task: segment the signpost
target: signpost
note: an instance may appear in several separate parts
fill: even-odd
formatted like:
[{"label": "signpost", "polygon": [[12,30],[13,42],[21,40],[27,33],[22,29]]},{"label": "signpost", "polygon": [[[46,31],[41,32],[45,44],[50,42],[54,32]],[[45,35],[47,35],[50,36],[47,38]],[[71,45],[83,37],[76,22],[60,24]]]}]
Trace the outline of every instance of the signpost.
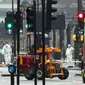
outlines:
[{"label": "signpost", "polygon": [[14,74],[16,71],[16,67],[13,65],[9,65],[8,68],[8,70],[11,75],[11,85],[14,85]]},{"label": "signpost", "polygon": [[8,68],[9,73],[13,74],[14,73],[16,72],[16,66],[12,65],[9,65]]},{"label": "signpost", "polygon": [[20,62],[19,64],[20,61],[19,60],[20,56],[19,58],[20,54],[19,56],[20,50],[20,0],[17,0],[17,13],[16,22],[17,34],[17,85],[21,84],[20,83],[20,64],[19,66]]},{"label": "signpost", "polygon": [[[11,46],[13,46],[12,49],[12,54],[15,54],[13,56],[13,60],[15,55],[16,57],[16,35],[15,31],[17,30],[13,29],[16,27],[14,25],[14,28],[12,29],[8,29],[8,34],[12,34],[13,35],[13,39],[14,43],[12,44],[15,44]],[[11,85],[14,85],[14,74],[16,70],[16,67],[12,65],[9,65],[8,70],[11,74]],[[14,0],[12,0],[12,20],[14,20]],[[11,28],[13,26],[10,22],[8,25],[9,28]],[[14,49],[13,50],[13,48],[14,48]]]}]

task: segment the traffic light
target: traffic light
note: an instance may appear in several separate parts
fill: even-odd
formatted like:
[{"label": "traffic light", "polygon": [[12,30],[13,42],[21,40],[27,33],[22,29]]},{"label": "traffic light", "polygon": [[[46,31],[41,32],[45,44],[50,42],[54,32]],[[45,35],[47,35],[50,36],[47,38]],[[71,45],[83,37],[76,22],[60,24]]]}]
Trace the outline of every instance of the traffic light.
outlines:
[{"label": "traffic light", "polygon": [[51,16],[51,20],[56,20],[57,17],[52,14],[55,13],[57,10],[58,9],[52,6],[52,5],[57,4],[57,1],[55,0],[51,0]]},{"label": "traffic light", "polygon": [[10,29],[12,30],[14,28],[14,24],[13,15],[11,11],[10,11],[6,13],[5,23],[5,27],[7,30]]},{"label": "traffic light", "polygon": [[80,41],[83,41],[84,39],[84,35],[81,35],[80,37]]},{"label": "traffic light", "polygon": [[72,40],[79,42],[77,41],[83,41],[84,39],[84,35],[79,35],[73,34],[72,36]]},{"label": "traffic light", "polygon": [[52,30],[51,29],[51,20],[57,20],[55,19],[58,17],[54,16],[54,14],[57,10],[57,8],[55,8],[51,5],[57,4],[57,1],[55,0],[47,0],[47,7],[46,20],[46,31]]},{"label": "traffic light", "polygon": [[24,32],[23,31],[23,14],[20,10],[20,33]]},{"label": "traffic light", "polygon": [[78,15],[78,23],[79,29],[83,29],[84,27],[84,13],[83,12],[79,12]]},{"label": "traffic light", "polygon": [[25,28],[28,29],[28,24],[27,25],[26,23]]},{"label": "traffic light", "polygon": [[33,32],[34,30],[34,11],[33,6],[31,7],[27,7],[26,11],[27,15],[26,20],[27,20],[27,24],[25,26],[27,30],[28,31]]},{"label": "traffic light", "polygon": [[[20,17],[20,32],[22,35],[23,31],[23,12],[20,11],[19,13]],[[17,18],[17,16],[18,12],[15,12],[14,15],[14,20],[15,28],[18,24],[17,22],[16,24]]]},{"label": "traffic light", "polygon": [[73,34],[72,36],[72,40],[76,41],[76,34]]},{"label": "traffic light", "polygon": [[83,20],[84,16],[84,13],[82,12],[81,11],[78,15],[78,20]]},{"label": "traffic light", "polygon": [[6,30],[7,34],[12,34],[12,33],[14,26],[14,21],[13,12],[9,11],[7,12],[6,12],[5,25]]}]

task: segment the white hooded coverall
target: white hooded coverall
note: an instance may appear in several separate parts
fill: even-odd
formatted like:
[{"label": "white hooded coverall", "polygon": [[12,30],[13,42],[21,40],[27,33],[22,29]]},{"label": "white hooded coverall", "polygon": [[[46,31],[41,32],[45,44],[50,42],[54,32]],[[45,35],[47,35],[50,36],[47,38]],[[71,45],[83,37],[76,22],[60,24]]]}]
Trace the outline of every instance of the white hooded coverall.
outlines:
[{"label": "white hooded coverall", "polygon": [[71,62],[73,57],[73,52],[74,48],[73,47],[69,45],[67,49],[66,50],[67,62]]},{"label": "white hooded coverall", "polygon": [[11,46],[9,44],[5,44],[7,45],[4,45],[2,50],[2,54],[4,54],[5,64],[10,64],[11,62],[12,50]]}]

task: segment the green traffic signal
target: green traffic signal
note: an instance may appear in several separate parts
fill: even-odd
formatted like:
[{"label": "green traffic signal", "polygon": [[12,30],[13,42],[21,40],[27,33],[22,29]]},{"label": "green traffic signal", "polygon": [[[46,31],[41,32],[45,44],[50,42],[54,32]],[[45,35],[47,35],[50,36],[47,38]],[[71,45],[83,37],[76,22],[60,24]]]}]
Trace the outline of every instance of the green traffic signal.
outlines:
[{"label": "green traffic signal", "polygon": [[7,23],[7,27],[8,29],[12,29],[13,25],[12,23]]},{"label": "green traffic signal", "polygon": [[27,30],[29,26],[28,25],[27,23],[25,26]]},{"label": "green traffic signal", "polygon": [[25,26],[28,32],[30,31],[31,32],[35,31],[34,30],[34,24],[35,18],[34,14],[35,16],[35,11],[33,7],[35,6],[30,6],[32,7],[27,7],[26,11],[27,17],[26,16],[27,24]]}]

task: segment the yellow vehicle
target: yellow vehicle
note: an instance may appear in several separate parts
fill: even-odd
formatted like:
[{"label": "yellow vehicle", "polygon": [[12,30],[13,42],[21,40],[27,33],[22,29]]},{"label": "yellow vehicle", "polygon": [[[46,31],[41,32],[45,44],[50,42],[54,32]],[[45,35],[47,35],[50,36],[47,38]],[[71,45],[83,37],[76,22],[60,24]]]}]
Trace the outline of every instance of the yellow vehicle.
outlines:
[{"label": "yellow vehicle", "polygon": [[[63,66],[63,62],[61,60],[61,49],[57,48],[52,49],[47,47],[45,49],[45,76],[46,78],[50,78],[57,77],[62,80],[67,79],[69,75],[69,71],[65,68]],[[35,66],[34,68],[35,60],[36,58],[37,66],[37,72],[36,70],[37,79],[40,79],[38,80],[42,79],[43,75],[42,67],[43,57],[42,52],[42,48],[40,48],[35,52],[37,53],[36,57],[34,56],[35,57],[31,56],[29,58],[29,55],[26,59],[27,63],[28,62],[30,61],[30,63],[26,64],[22,64],[22,65],[26,65],[24,69],[25,78],[29,80],[33,79],[34,77],[34,72],[35,74],[34,70]],[[31,63],[31,60],[34,60],[34,64],[32,61]],[[29,61],[27,61],[28,59]]]},{"label": "yellow vehicle", "polygon": [[[61,49],[58,48],[51,49],[51,48],[45,48],[45,69],[46,69],[45,72],[46,74],[45,74],[46,78],[52,78],[57,76],[59,79],[64,80],[64,79],[67,79],[69,75],[69,73],[67,69],[63,67],[63,62],[61,60],[59,60],[59,57],[61,57],[61,56],[59,56],[61,52]],[[39,58],[39,64],[38,64],[38,68],[37,68],[37,77],[38,79],[42,79],[43,76],[42,74],[43,74],[43,71],[42,71],[42,59],[44,58],[42,57],[42,48],[39,48],[39,50],[37,50],[37,54]],[[55,56],[53,57],[53,55],[57,54],[58,56],[56,56],[56,57]],[[55,57],[55,58],[54,58]],[[58,57],[58,58],[57,58]]]}]

